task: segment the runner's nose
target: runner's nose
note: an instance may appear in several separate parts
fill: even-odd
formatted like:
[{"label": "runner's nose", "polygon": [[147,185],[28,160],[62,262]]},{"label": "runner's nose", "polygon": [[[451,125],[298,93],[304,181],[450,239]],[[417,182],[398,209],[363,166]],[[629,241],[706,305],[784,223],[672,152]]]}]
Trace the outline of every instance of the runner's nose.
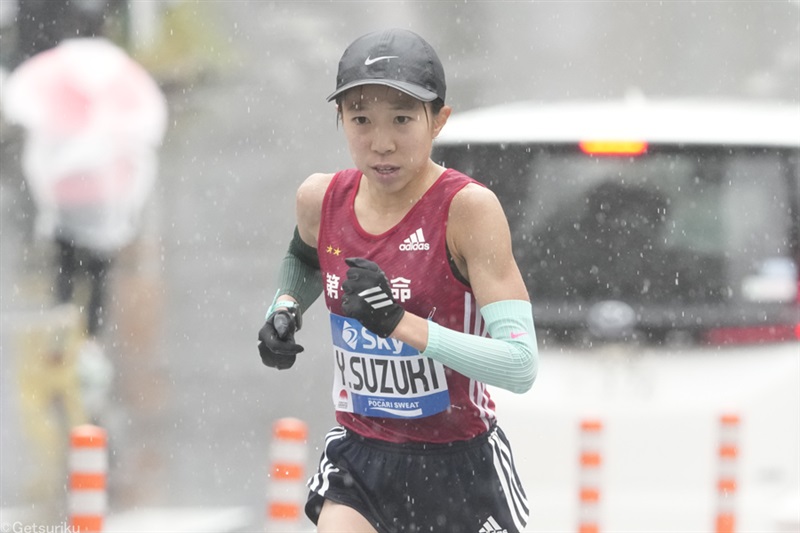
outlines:
[{"label": "runner's nose", "polygon": [[392,153],[395,149],[395,144],[393,139],[391,133],[384,128],[376,128],[373,134],[371,145],[371,149],[375,152],[381,154]]}]

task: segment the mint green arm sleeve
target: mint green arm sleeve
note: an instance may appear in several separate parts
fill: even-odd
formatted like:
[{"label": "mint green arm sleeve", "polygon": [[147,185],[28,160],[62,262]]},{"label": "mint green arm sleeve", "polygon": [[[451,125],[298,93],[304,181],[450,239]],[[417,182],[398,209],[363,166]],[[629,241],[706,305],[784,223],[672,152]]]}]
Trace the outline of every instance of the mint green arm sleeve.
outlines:
[{"label": "mint green arm sleeve", "polygon": [[282,261],[278,276],[279,288],[275,298],[284,294],[293,297],[298,303],[302,312],[306,311],[322,293],[322,282],[320,270],[310,266],[291,254],[287,254]]},{"label": "mint green arm sleeve", "polygon": [[296,227],[288,250],[281,263],[278,274],[278,290],[267,314],[268,317],[274,308],[277,297],[281,295],[289,295],[298,302],[301,312],[305,312],[321,294],[323,289],[322,280],[316,249],[303,242]]},{"label": "mint green arm sleeve", "polygon": [[491,338],[477,336],[448,329],[433,322],[429,322],[428,344],[423,354],[470,378],[517,393],[523,393],[531,388],[538,372],[538,352],[531,303],[521,300],[505,300],[486,305],[480,310]]}]

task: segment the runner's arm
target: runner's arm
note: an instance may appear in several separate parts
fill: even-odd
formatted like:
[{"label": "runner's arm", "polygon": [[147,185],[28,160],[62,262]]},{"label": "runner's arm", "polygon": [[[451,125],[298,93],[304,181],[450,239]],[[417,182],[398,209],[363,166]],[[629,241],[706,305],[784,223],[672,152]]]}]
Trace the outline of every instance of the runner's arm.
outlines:
[{"label": "runner's arm", "polygon": [[[322,291],[322,283],[318,256],[315,248],[300,236],[303,229],[308,234],[309,226],[313,227],[315,199],[321,207],[321,196],[315,197],[314,192],[319,189],[320,175],[312,175],[298,188],[298,223],[286,254],[281,264],[278,275],[278,289],[266,316],[266,320],[259,332],[258,350],[263,363],[267,366],[282,369],[290,368],[294,364],[297,354],[303,351],[303,347],[295,342],[294,333],[302,327],[302,314],[318,298]],[[312,241],[316,244],[316,233]],[[318,209],[316,219],[320,220]]]},{"label": "runner's arm", "polygon": [[460,271],[469,281],[477,300],[491,339],[454,331],[407,312],[391,335],[417,348],[425,355],[471,378],[518,393],[528,391],[535,380],[538,368],[538,355],[532,310],[523,280],[512,254],[510,233],[506,219],[498,200],[491,191],[475,184],[464,188],[453,200],[448,221],[448,246]]},{"label": "runner's arm", "polygon": [[298,188],[296,196],[296,214],[297,224],[294,237],[289,251],[283,261],[278,275],[279,287],[271,309],[283,301],[290,301],[299,304],[303,313],[322,292],[322,283],[320,275],[318,257],[316,257],[317,240],[321,216],[322,201],[333,174],[312,174]]}]

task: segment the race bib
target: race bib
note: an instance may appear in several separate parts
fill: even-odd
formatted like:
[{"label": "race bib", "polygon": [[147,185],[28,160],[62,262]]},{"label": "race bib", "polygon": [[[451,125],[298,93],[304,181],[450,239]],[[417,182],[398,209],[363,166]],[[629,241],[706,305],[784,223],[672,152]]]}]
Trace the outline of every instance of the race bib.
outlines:
[{"label": "race bib", "polygon": [[430,416],[446,410],[451,404],[443,365],[421,354],[415,349],[396,339],[380,337],[368,330],[358,320],[330,314],[335,364],[334,374],[333,401],[337,410],[373,417],[406,418],[420,418]]}]

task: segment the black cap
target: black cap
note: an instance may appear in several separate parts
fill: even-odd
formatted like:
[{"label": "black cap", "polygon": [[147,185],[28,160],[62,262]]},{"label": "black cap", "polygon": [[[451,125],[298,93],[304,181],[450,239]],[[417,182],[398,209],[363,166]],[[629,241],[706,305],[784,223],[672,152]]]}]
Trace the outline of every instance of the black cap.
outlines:
[{"label": "black cap", "polygon": [[348,89],[367,84],[379,84],[395,88],[425,102],[433,101],[438,98],[445,100],[446,87],[444,69],[435,51],[422,37],[411,31],[400,29],[392,29],[384,31],[369,33],[355,40],[345,51],[339,63],[336,90],[326,100],[331,101]]}]

